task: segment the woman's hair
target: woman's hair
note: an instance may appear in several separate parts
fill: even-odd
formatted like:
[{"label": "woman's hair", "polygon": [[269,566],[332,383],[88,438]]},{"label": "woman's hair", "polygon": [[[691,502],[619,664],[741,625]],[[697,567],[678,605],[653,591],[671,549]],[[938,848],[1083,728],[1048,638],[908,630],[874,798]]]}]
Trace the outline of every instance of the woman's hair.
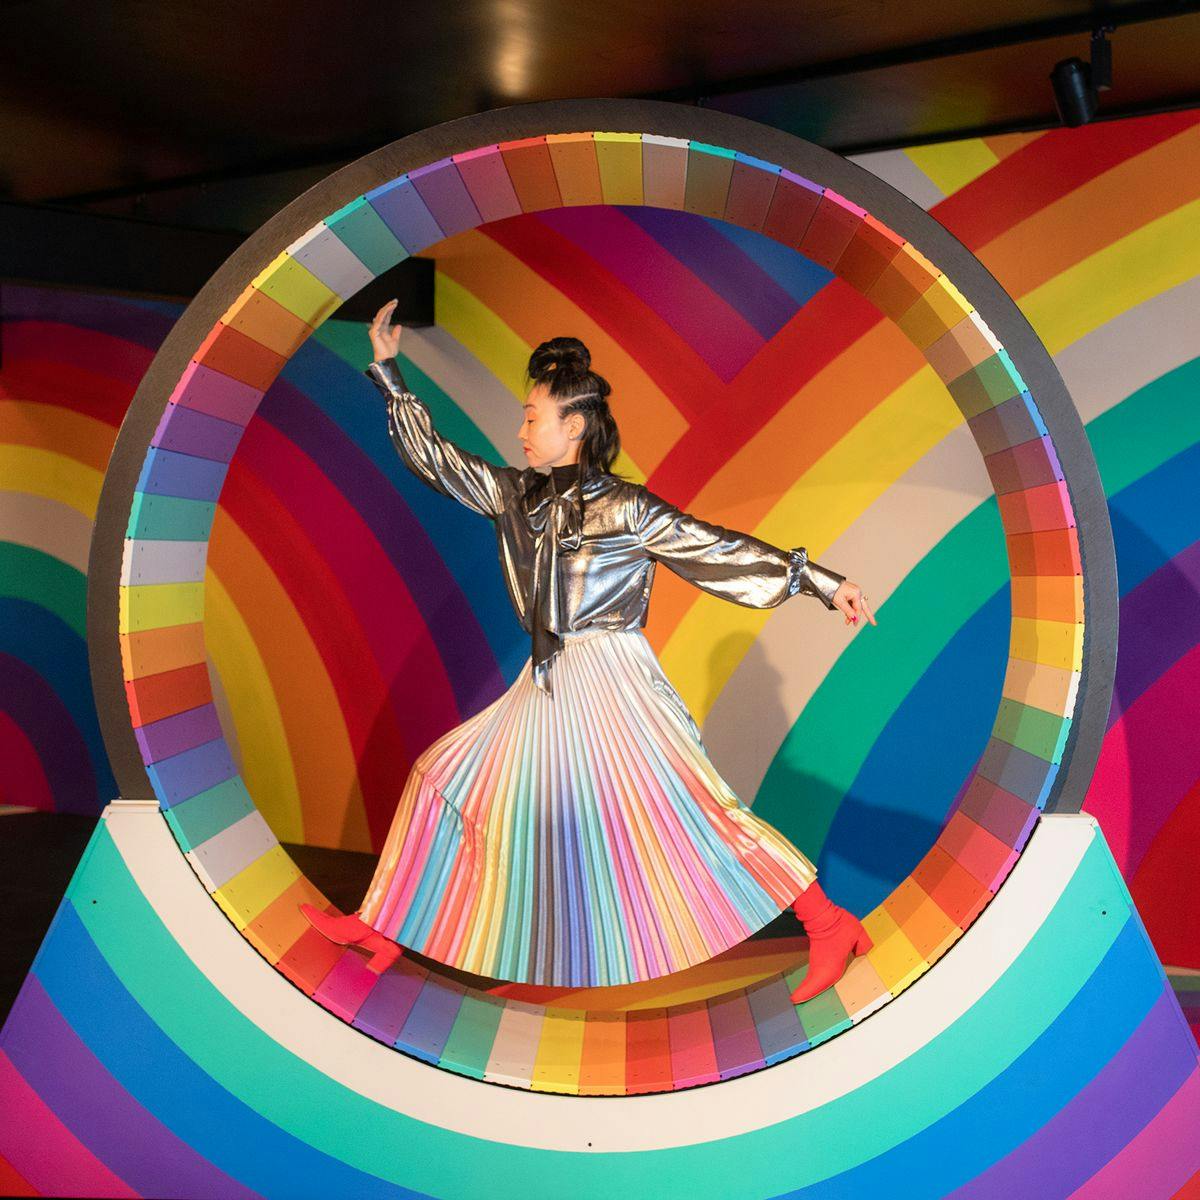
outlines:
[{"label": "woman's hair", "polygon": [[564,419],[573,412],[583,413],[586,422],[579,457],[581,479],[600,473],[609,473],[620,449],[619,430],[607,402],[611,387],[607,380],[590,369],[591,356],[583,342],[574,337],[556,337],[542,343],[532,352],[526,374],[531,384],[546,383],[549,396],[559,402],[559,415]]}]

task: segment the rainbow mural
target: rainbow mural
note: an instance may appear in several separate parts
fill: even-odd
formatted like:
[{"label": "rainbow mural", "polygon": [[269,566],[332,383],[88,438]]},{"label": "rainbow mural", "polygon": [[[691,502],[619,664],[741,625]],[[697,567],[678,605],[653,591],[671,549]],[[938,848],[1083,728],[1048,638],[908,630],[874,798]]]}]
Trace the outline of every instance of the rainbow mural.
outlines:
[{"label": "rainbow mural", "polygon": [[[419,251],[437,258],[437,328],[406,333],[404,370],[450,437],[499,459],[513,452],[520,365],[536,341],[567,329],[585,339],[610,380],[627,454],[618,468],[704,516],[810,552],[865,583],[881,619],[866,641],[840,642],[821,612],[790,605],[766,617],[717,603],[662,574],[647,632],[727,779],[818,862],[827,888],[852,908],[870,909],[881,954],[810,1013],[773,1002],[801,952],[792,936],[758,939],[663,991],[603,998],[451,981],[418,965],[369,981],[356,955],[307,943],[282,915],[315,894],[274,840],[377,850],[408,764],[427,743],[508,686],[528,649],[503,593],[489,526],[421,488],[394,460],[373,395],[356,375],[367,356],[363,327],[330,320],[309,333],[276,312],[297,296],[264,280],[206,348],[220,372],[247,371],[246,330],[273,330],[277,359],[308,335],[275,382],[265,355],[241,383],[266,392],[251,421],[251,394],[230,387],[208,418],[246,426],[240,435],[184,412],[179,429],[163,428],[143,477],[133,532],[212,533],[207,558],[173,549],[170,604],[152,611],[166,560],[133,544],[125,576],[130,707],[150,769],[226,735],[230,773],[192,798],[159,773],[172,828],[204,884],[251,943],[304,991],[370,1037],[465,1075],[536,1091],[634,1094],[720,1080],[783,1061],[869,1015],[948,949],[1011,869],[1038,806],[970,788],[990,731],[1051,756],[1066,729],[1036,726],[1004,696],[1037,686],[1041,712],[1070,707],[1072,650],[1035,681],[1005,672],[1022,603],[1078,613],[1079,593],[1009,584],[1014,543],[1044,564],[1036,532],[1069,501],[1057,482],[1006,458],[1007,488],[975,449],[982,411],[964,417],[920,343],[929,328],[892,323],[835,266],[848,245],[786,247],[693,201],[695,212],[606,204],[582,191],[551,211],[510,213]],[[1183,232],[1196,217],[1200,112],[865,157],[862,164],[909,191],[980,258],[1028,315],[1078,402],[1109,498],[1120,567],[1121,633],[1117,694],[1087,811],[1096,815],[1182,997],[1197,965],[1195,895],[1180,884],[1196,810],[1186,667],[1197,641],[1187,480],[1194,477],[1196,248]],[[178,307],[4,288],[3,440],[25,465],[0,503],[3,539],[63,582],[12,600],[82,629],[82,565],[104,462],[127,403]],[[45,633],[56,653],[17,653],[14,669],[42,681],[56,725],[17,710],[0,716],[0,731],[23,768],[10,802],[97,812],[113,790],[89,704],[82,646]],[[1169,1079],[1139,1153],[1120,1152],[1127,1171],[1196,1107],[1194,1078]],[[57,735],[76,736],[92,788],[71,794],[49,763]],[[736,717],[767,694],[775,706],[751,739]],[[62,326],[93,336],[88,351],[63,355]],[[887,240],[853,204],[831,215]],[[1100,1111],[1064,1091],[1052,1113]],[[1002,1191],[975,1158],[976,1195]],[[996,440],[1029,430],[1000,420],[988,432]],[[53,504],[77,514],[55,524],[37,516]],[[362,235],[361,203],[340,217]],[[1068,549],[1056,568],[1069,581],[1077,564]],[[1093,1171],[1090,1195],[1118,1194]]]},{"label": "rainbow mural", "polygon": [[[1008,609],[998,512],[969,446],[948,463],[962,418],[939,390],[926,386],[913,346],[821,266],[725,223],[684,213],[605,209],[558,212],[557,226],[584,225],[549,255],[537,235],[516,244],[495,225],[436,245],[438,327],[411,333],[406,364],[447,432],[480,453],[512,454],[508,420],[523,354],[549,329],[576,328],[611,366],[629,458],[621,467],[710,518],[779,538],[818,532],[831,493],[848,506],[820,553],[858,574],[889,607],[871,648],[845,644],[801,609],[779,611],[762,628],[687,635],[703,648],[687,672],[674,632],[696,594],[663,572],[646,631],[701,722],[714,757],[742,795],[816,858],[825,879],[856,908],[870,907],[903,877],[952,809],[995,708],[983,685],[1002,676]],[[1080,404],[1110,501],[1124,604],[1113,727],[1090,798],[1166,962],[1200,965],[1200,907],[1193,890],[1171,885],[1196,825],[1195,771],[1183,742],[1140,748],[1143,737],[1194,717],[1190,707],[1164,703],[1196,642],[1194,610],[1170,584],[1190,578],[1186,453],[1196,442],[1185,401],[1195,384],[1191,241],[1174,236],[1194,206],[1199,116],[1187,113],[888,153],[859,160],[912,195],[977,253],[1033,321]],[[479,627],[487,644],[440,636],[435,651],[459,680],[455,699],[430,718],[430,739],[493,698],[514,678],[524,648],[503,593],[486,526],[427,493],[399,470],[356,372],[367,356],[361,327],[328,321],[288,364],[239,449],[217,513],[208,566],[207,640],[225,726],[257,804],[281,840],[374,850],[394,803],[395,780],[375,764],[370,736],[352,743],[335,626],[282,562],[282,540],[315,563],[323,556],[315,531],[268,524],[294,511],[304,482],[279,461],[309,465],[330,496],[364,479],[379,499],[347,503],[366,543],[388,544],[387,514],[403,516],[407,563],[422,549],[436,578],[429,606]],[[6,673],[30,686],[4,687],[5,802],[95,814],[115,792],[91,707],[82,642],[84,561],[101,472],[134,388],[181,308],[5,285],[0,300],[3,323],[3,553],[23,568],[2,571]],[[703,360],[723,352],[722,372],[781,370],[799,351],[816,356],[781,410],[796,431],[839,414],[839,397],[853,393],[870,419],[843,412],[826,456],[841,481],[875,476],[865,431],[883,425],[877,445],[904,446],[897,408],[918,390],[931,414],[925,444],[912,445],[876,495],[789,478],[767,484],[775,429],[752,436],[724,381]],[[689,426],[687,414],[656,400],[643,361],[650,353],[697,370],[678,392],[710,399],[710,421],[730,417],[728,466],[673,480],[656,469]],[[1130,763],[1179,766],[1148,822],[1137,820]],[[779,701],[761,739],[740,738],[732,714],[767,685]],[[833,299],[871,319],[870,340],[897,373],[877,378],[865,333],[823,323]],[[642,237],[624,275],[603,260],[600,237],[616,221]],[[746,505],[770,512],[788,488],[820,510],[811,520],[762,523]],[[905,514],[913,542],[898,548],[879,519],[893,505]],[[382,604],[395,614],[404,592],[394,571],[373,579]],[[737,661],[721,683],[685,679],[716,659]],[[1149,530],[1157,512],[1181,524],[1166,546]],[[870,711],[842,722],[862,679]],[[263,665],[252,681],[229,668],[245,653]],[[546,223],[535,214],[502,222],[505,232]],[[549,261],[573,246],[571,268],[553,277]],[[785,647],[802,634],[812,653],[799,661]],[[739,296],[765,311],[734,321]],[[669,301],[668,316],[644,336],[645,322]],[[898,778],[888,767],[902,751],[907,770]],[[1141,584],[1141,616],[1129,609]]]}]

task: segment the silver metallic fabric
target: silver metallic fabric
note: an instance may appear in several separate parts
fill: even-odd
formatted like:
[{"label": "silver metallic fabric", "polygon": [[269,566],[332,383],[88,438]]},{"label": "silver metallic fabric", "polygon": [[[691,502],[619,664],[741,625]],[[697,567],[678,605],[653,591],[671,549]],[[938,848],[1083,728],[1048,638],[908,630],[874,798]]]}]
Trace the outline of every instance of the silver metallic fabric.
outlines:
[{"label": "silver metallic fabric", "polygon": [[550,696],[550,667],[564,633],[595,629],[623,630],[644,627],[657,562],[702,590],[750,608],[770,608],[799,593],[817,597],[829,610],[843,576],[809,561],[805,547],[783,550],[753,536],[703,521],[682,511],[641,485],[605,473],[579,482],[578,469],[557,467],[548,472],[496,465],[438,435],[426,405],[407,388],[395,359],[372,363],[365,373],[387,398],[390,437],[403,462],[426,484],[495,522],[500,561],[508,593],[523,628],[531,634],[534,681]]}]

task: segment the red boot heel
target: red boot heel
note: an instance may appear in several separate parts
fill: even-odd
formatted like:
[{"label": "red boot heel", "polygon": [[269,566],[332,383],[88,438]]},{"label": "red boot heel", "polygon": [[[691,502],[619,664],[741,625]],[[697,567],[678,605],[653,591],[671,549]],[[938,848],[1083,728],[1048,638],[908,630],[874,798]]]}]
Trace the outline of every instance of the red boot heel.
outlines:
[{"label": "red boot heel", "polygon": [[366,938],[359,944],[365,949],[373,952],[371,957],[366,964],[368,970],[377,975],[382,975],[395,963],[402,953],[402,947],[374,930],[371,935]]},{"label": "red boot heel", "polygon": [[799,1004],[812,998],[838,982],[846,972],[848,955],[866,953],[874,943],[857,917],[830,901],[815,881],[793,902],[792,909],[804,925],[810,944],[809,968],[803,982],[791,993],[792,1004]]}]

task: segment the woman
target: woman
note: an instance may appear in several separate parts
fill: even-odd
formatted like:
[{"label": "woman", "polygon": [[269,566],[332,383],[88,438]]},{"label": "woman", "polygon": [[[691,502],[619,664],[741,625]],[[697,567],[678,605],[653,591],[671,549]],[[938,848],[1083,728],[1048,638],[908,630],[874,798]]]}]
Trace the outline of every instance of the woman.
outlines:
[{"label": "woman", "polygon": [[606,380],[590,370],[590,355],[578,339],[557,337],[534,350],[520,432],[527,468],[498,467],[439,436],[423,403],[407,389],[395,359],[402,329],[390,326],[395,300],[381,307],[369,330],[376,357],[366,373],[387,398],[390,436],[402,459],[424,482],[494,522],[508,594],[532,642],[530,659],[503,696],[431,745],[414,763],[365,899],[356,914],[340,916],[302,905],[307,919],[332,940],[373,950],[371,969],[383,972],[405,946],[453,967],[503,981],[571,987],[614,985],[663,976],[710,958],[749,936],[790,904],[810,936],[810,969],[792,1001],[808,999],[841,978],[849,952],[864,953],[872,943],[858,920],[823,896],[810,861],[772,826],[754,816],[713,768],[691,714],[666,678],[643,632],[655,567],[659,562],[705,591],[753,608],[770,608],[799,593],[815,596],[850,622],[875,619],[857,585],[809,561],[803,547],[788,551],[685,514],[648,490],[609,472],[620,447]]}]

